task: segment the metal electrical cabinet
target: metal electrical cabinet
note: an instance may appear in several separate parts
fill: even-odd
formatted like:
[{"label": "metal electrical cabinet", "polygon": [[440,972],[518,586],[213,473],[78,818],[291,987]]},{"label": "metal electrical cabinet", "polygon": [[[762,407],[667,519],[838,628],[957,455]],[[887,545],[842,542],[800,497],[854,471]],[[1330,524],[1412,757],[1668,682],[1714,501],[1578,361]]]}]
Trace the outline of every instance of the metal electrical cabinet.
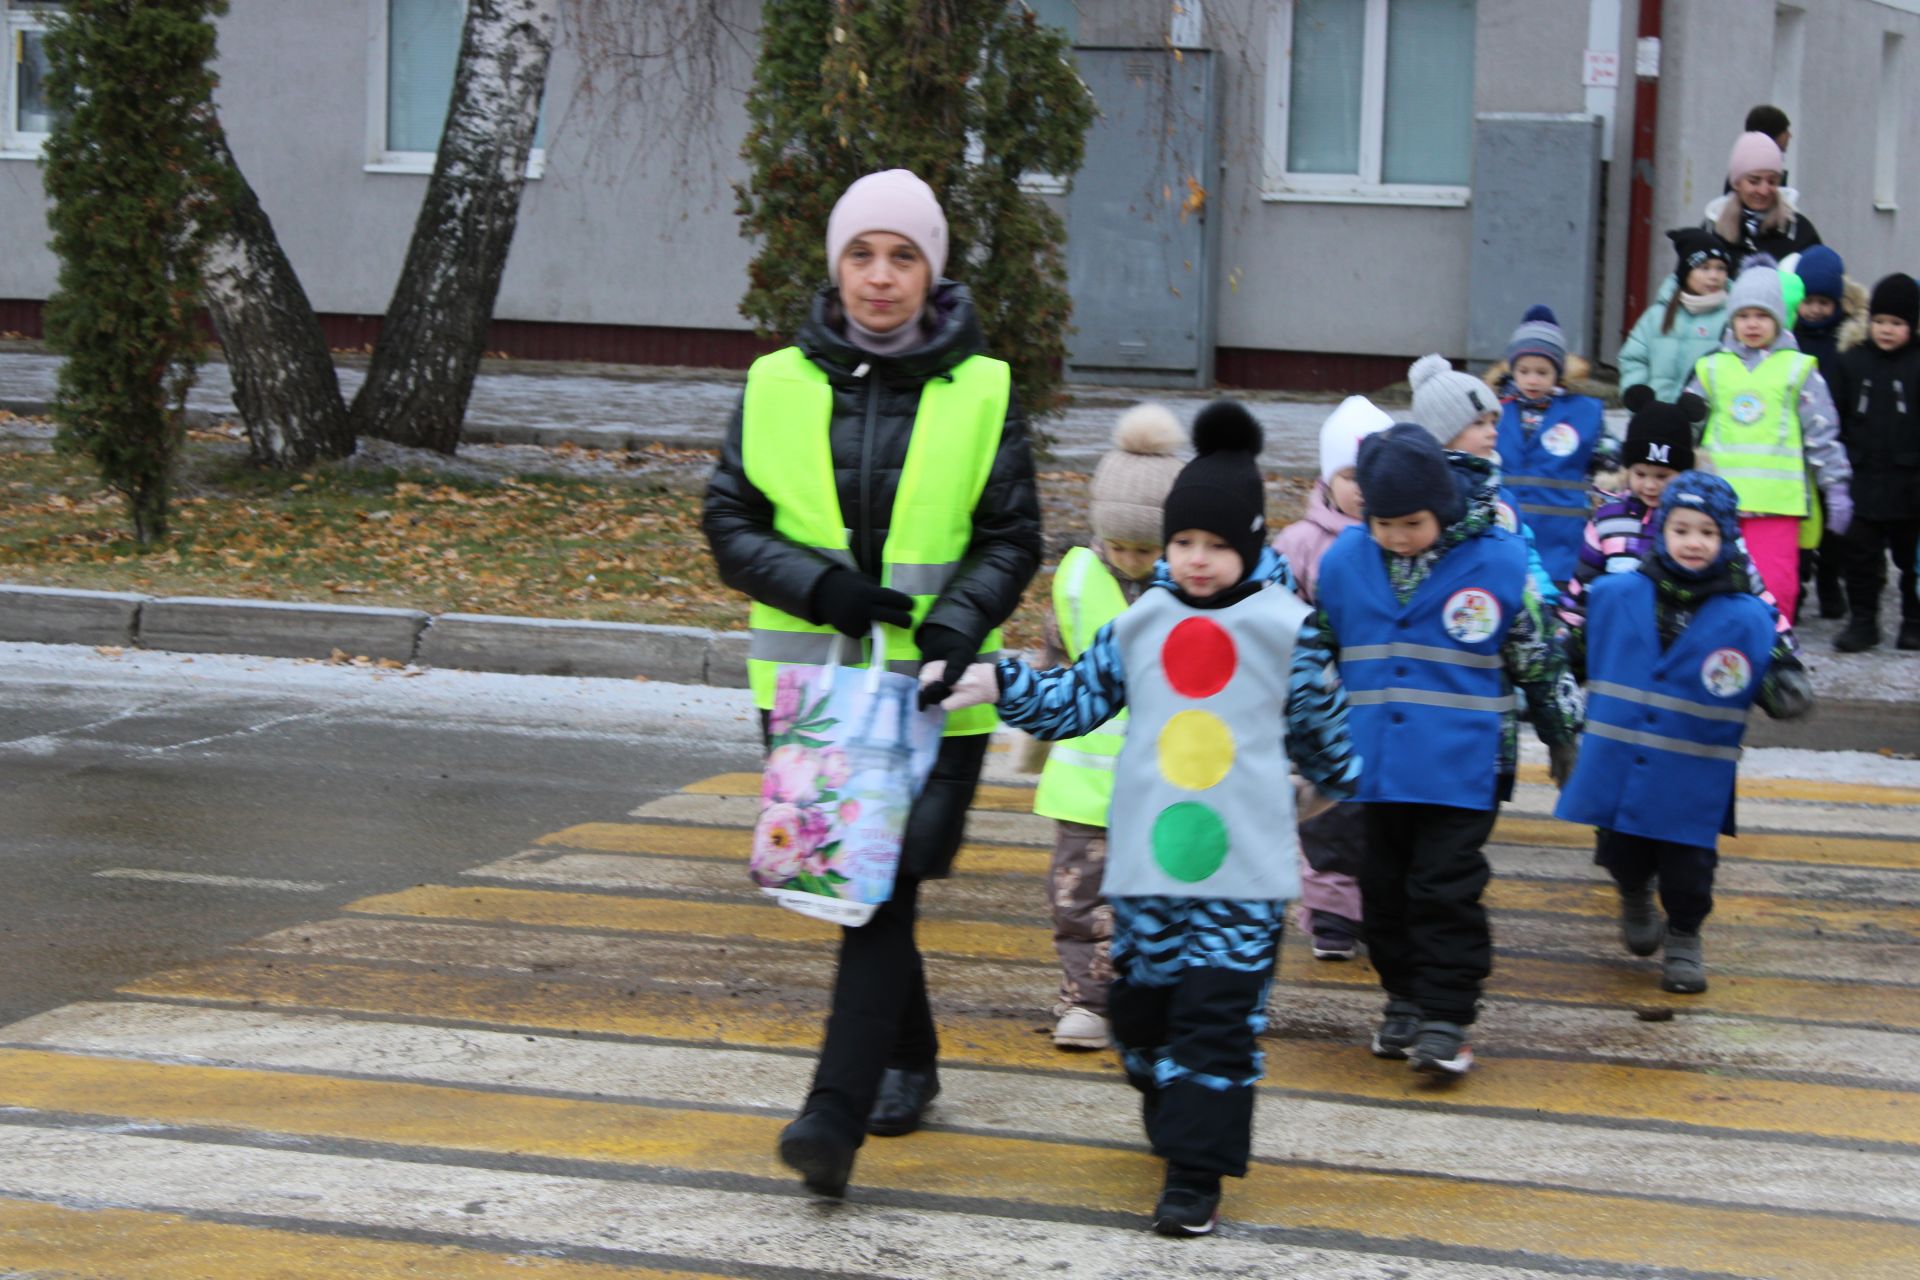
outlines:
[{"label": "metal electrical cabinet", "polygon": [[1086,157],[1068,198],[1067,270],[1074,309],[1066,373],[1072,381],[1131,386],[1200,387],[1213,383],[1220,218],[1210,205],[1220,197],[1217,88],[1214,60],[1208,51],[1082,47],[1074,52],[1080,75],[1091,90],[1099,113],[1086,141]]}]

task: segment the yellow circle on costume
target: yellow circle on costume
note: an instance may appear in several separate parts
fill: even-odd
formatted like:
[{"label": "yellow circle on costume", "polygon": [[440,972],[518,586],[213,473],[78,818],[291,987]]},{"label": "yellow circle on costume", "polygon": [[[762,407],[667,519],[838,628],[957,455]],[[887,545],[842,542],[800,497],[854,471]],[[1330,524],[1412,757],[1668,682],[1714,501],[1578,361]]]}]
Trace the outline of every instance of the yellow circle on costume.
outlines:
[{"label": "yellow circle on costume", "polygon": [[1193,791],[1206,790],[1220,782],[1232,768],[1235,752],[1231,731],[1221,719],[1205,711],[1190,710],[1177,713],[1168,720],[1157,740],[1158,762],[1163,776],[1176,786]]}]

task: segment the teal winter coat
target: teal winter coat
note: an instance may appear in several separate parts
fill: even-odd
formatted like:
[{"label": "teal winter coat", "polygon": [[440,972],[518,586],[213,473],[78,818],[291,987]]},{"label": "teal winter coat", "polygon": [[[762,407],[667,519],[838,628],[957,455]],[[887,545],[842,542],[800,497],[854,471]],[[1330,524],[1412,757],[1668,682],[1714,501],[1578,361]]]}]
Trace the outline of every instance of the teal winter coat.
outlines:
[{"label": "teal winter coat", "polygon": [[1683,391],[1699,358],[1718,350],[1731,313],[1723,306],[1695,316],[1677,307],[1670,332],[1660,332],[1666,306],[1678,285],[1674,276],[1668,276],[1654,302],[1639,318],[1618,354],[1621,389],[1643,384],[1651,387],[1659,400],[1671,403]]}]

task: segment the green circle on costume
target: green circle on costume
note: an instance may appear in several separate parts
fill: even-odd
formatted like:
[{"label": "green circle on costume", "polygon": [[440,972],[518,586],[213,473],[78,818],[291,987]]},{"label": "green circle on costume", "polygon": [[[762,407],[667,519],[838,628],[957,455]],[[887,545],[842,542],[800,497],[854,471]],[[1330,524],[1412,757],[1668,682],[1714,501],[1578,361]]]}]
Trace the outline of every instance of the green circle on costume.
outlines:
[{"label": "green circle on costume", "polygon": [[1152,854],[1157,866],[1171,877],[1189,884],[1207,879],[1221,867],[1229,853],[1228,834],[1224,822],[1210,807],[1197,802],[1179,802],[1168,807],[1156,818],[1152,832]]}]

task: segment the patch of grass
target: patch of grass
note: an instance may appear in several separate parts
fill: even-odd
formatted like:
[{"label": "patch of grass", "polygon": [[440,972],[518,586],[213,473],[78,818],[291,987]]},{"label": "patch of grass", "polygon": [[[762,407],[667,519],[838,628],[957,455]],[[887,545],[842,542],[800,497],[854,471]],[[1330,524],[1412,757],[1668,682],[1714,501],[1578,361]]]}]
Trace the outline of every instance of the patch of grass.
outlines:
[{"label": "patch of grass", "polygon": [[719,582],[700,532],[698,493],[666,484],[605,484],[554,476],[483,480],[390,468],[323,467],[295,477],[262,470],[222,453],[190,444],[166,546],[143,553],[127,534],[122,506],[81,460],[27,449],[0,450],[0,578],[18,582],[165,595],[207,595],[406,606],[434,612],[475,612],[670,623],[731,629],[743,625],[744,604]]}]

